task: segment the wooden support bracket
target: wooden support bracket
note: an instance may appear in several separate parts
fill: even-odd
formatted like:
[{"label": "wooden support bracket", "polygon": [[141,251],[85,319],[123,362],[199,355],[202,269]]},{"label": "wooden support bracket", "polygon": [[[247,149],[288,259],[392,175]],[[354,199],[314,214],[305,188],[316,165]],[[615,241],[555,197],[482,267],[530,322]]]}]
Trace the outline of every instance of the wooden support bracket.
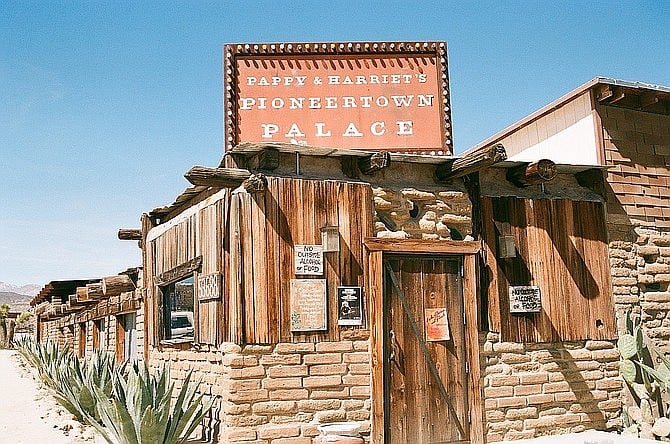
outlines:
[{"label": "wooden support bracket", "polygon": [[131,291],[135,290],[135,284],[129,276],[124,274],[112,276],[102,278],[101,285],[103,294],[107,297],[116,296],[124,292]]},{"label": "wooden support bracket", "polygon": [[142,236],[141,229],[126,229],[122,228],[118,230],[118,239],[121,240],[141,240]]},{"label": "wooden support bracket", "polygon": [[242,183],[243,188],[250,194],[261,193],[265,191],[267,187],[267,178],[262,174],[253,174],[247,179]]},{"label": "wooden support bracket", "polygon": [[553,180],[556,176],[556,166],[554,162],[548,159],[542,159],[531,163],[527,163],[507,170],[507,180],[519,187],[523,187],[531,185],[544,183]]},{"label": "wooden support bracket", "polygon": [[215,168],[198,166],[194,166],[183,176],[192,184],[198,186],[202,186],[226,188],[237,188],[252,175],[248,170],[232,168]]},{"label": "wooden support bracket", "polygon": [[439,181],[445,181],[467,175],[502,161],[506,160],[507,156],[505,149],[502,144],[494,144],[472,152],[453,161],[446,162],[437,166],[435,172],[436,179]]},{"label": "wooden support bracket", "polygon": [[389,152],[377,152],[367,157],[359,159],[358,164],[360,171],[364,174],[369,175],[375,172],[383,169],[389,166],[391,161],[391,157]]}]

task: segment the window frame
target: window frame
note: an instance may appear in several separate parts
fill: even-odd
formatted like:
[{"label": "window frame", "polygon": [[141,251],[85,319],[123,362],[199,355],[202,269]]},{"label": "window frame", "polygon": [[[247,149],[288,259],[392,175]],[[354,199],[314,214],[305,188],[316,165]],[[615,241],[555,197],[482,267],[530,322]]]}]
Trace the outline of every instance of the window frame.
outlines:
[{"label": "window frame", "polygon": [[[162,300],[160,305],[162,323],[160,326],[160,343],[190,343],[196,341],[196,317],[195,306],[197,301],[196,294],[196,273],[190,273],[166,285],[159,287],[160,296]],[[176,290],[176,285],[191,279],[192,293],[192,306],[191,310],[174,310],[170,301],[170,297]],[[181,312],[183,311],[192,313],[192,323],[193,334],[185,337],[175,338],[172,337],[172,313]]]}]

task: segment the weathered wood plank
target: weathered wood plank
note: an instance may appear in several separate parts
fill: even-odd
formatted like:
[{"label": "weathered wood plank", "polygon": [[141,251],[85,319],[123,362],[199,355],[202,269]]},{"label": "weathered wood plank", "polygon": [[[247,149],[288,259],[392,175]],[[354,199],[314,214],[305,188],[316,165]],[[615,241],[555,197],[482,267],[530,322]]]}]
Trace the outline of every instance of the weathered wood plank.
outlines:
[{"label": "weathered wood plank", "polygon": [[383,286],[382,270],[383,264],[381,251],[373,251],[368,254],[366,292],[369,298],[368,310],[371,329],[370,339],[371,361],[371,395],[372,400],[371,413],[371,432],[370,436],[371,442],[384,443],[384,402],[385,398],[384,387],[384,367],[385,363],[384,346],[384,338],[386,321],[383,300]]},{"label": "weathered wood plank", "polygon": [[107,297],[115,296],[128,291],[132,291],[136,288],[134,283],[129,276],[124,274],[119,275],[103,277],[101,281],[101,285],[103,294]]},{"label": "weathered wood plank", "polygon": [[198,186],[202,186],[228,188],[237,188],[252,175],[248,170],[232,168],[217,168],[198,166],[194,166],[183,176],[192,184]]},{"label": "weathered wood plank", "polygon": [[477,291],[476,272],[476,258],[472,255],[466,255],[463,259],[463,298],[466,325],[465,332],[467,362],[469,362],[468,388],[468,411],[470,415],[470,444],[484,444],[484,426],[481,375],[479,344],[477,316],[478,311],[476,295]]},{"label": "weathered wood plank", "polygon": [[445,181],[464,176],[490,166],[496,163],[506,160],[507,156],[506,152],[502,144],[494,144],[496,145],[486,146],[481,148],[457,159],[452,161],[446,162],[437,166],[435,171],[435,175],[438,181]]},{"label": "weathered wood plank", "polygon": [[522,187],[544,183],[553,180],[556,176],[557,172],[555,163],[548,159],[542,159],[537,161],[521,165],[520,166],[508,169],[506,177],[511,182],[520,187]]},{"label": "weathered wood plank", "polygon": [[241,251],[242,284],[243,316],[245,339],[245,343],[255,343],[257,333],[255,319],[256,315],[254,291],[254,261],[251,204],[250,202],[251,196],[245,193],[239,193],[238,196],[240,200],[240,229]]},{"label": "weathered wood plank", "polygon": [[117,236],[119,240],[142,240],[142,229],[126,229],[122,228],[118,230]]},{"label": "weathered wood plank", "polygon": [[371,251],[401,252],[416,253],[449,254],[474,254],[482,248],[480,242],[474,241],[427,240],[411,239],[392,239],[372,238],[368,237],[363,240],[364,245]]},{"label": "weathered wood plank", "polygon": [[292,222],[288,222],[294,213],[293,201],[297,197],[292,194],[294,180],[290,179],[278,179],[278,185],[276,198],[279,204],[279,224],[278,231],[280,238],[279,252],[280,258],[280,276],[282,276],[280,283],[280,339],[284,342],[291,342],[293,339],[290,329],[290,279],[294,277],[294,266],[293,247],[296,241],[291,229]]},{"label": "weathered wood plank", "polygon": [[279,219],[280,209],[276,197],[279,191],[279,180],[271,177],[268,181],[268,191],[263,197],[265,200],[265,216],[267,271],[267,301],[268,313],[267,319],[269,327],[269,342],[274,343],[279,342],[280,336],[281,290],[280,280],[283,279],[280,268],[280,250]]},{"label": "weathered wood plank", "polygon": [[261,343],[265,344],[270,343],[269,322],[269,312],[272,308],[268,305],[267,278],[267,269],[269,265],[267,259],[266,209],[264,196],[259,195],[249,197],[251,230],[253,246],[252,245],[253,288],[255,333],[255,343]]},{"label": "weathered wood plank", "polygon": [[159,274],[155,279],[156,286],[164,286],[176,282],[187,277],[200,268],[203,260],[202,256],[199,256],[192,259],[188,260],[173,268]]}]

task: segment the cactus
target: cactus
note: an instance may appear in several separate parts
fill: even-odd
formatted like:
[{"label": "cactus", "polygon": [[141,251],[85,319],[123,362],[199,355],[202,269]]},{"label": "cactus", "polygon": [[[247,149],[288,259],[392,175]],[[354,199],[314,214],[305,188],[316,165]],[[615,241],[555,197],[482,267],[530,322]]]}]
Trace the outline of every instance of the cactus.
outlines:
[{"label": "cactus", "polygon": [[[651,346],[644,336],[639,318],[632,318],[629,311],[626,315],[626,322],[627,332],[621,335],[618,341],[617,346],[621,356],[620,365],[620,372],[636,405],[632,407],[624,407],[623,415],[627,434],[633,427],[640,436],[647,435],[650,430],[657,438],[669,436],[670,432],[666,433],[670,428],[669,409],[670,405],[663,399],[663,394],[670,394],[670,360]],[[642,414],[631,414],[632,409],[638,409]],[[653,359],[652,355],[656,357],[658,362]]]}]

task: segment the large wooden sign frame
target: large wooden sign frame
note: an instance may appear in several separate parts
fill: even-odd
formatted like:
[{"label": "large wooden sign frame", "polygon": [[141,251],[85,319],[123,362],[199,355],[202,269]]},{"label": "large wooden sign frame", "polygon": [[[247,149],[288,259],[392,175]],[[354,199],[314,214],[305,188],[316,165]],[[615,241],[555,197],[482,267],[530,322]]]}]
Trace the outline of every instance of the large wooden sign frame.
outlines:
[{"label": "large wooden sign frame", "polygon": [[452,155],[451,121],[446,42],[351,42],[347,43],[296,43],[240,44],[226,45],[224,49],[224,87],[225,149],[230,150],[240,142],[285,142],[303,145],[353,149],[383,150],[444,155]]}]

